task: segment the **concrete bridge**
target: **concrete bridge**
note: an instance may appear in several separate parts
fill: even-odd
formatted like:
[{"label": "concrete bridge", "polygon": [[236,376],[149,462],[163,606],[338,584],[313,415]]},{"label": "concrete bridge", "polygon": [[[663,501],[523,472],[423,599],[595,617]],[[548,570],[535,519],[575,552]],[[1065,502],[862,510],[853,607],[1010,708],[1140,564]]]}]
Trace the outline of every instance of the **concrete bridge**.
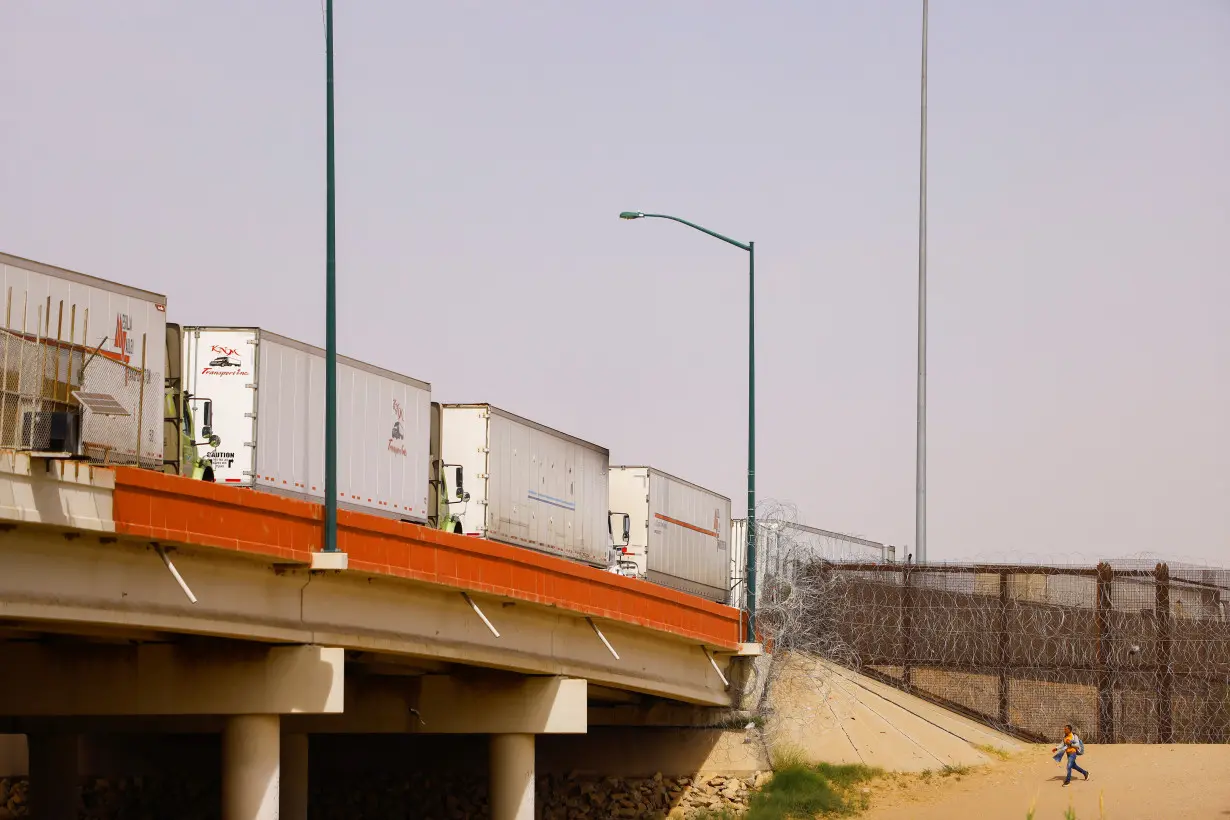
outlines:
[{"label": "concrete bridge", "polygon": [[339,547],[345,558],[321,557],[322,509],[303,501],[128,468],[108,468],[0,450],[0,643],[5,670],[0,676],[0,733],[27,736],[32,809],[40,820],[76,818],[75,787],[82,744],[96,732],[219,732],[222,751],[222,816],[228,820],[306,817],[309,734],[489,734],[490,798],[493,820],[533,818],[536,735],[586,732],[592,724],[644,725],[688,719],[693,712],[732,706],[756,645],[742,642],[739,611],[678,592],[518,548],[346,511],[339,513]]}]

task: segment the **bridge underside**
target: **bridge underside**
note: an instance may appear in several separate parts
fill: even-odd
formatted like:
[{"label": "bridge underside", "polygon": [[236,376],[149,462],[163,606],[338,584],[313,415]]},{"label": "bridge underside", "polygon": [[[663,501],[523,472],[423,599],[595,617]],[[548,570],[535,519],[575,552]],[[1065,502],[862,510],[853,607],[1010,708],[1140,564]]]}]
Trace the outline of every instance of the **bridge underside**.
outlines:
[{"label": "bridge underside", "polygon": [[23,527],[0,533],[0,627],[20,635],[91,635],[103,640],[167,643],[198,635],[275,644],[327,646],[346,650],[346,660],[405,674],[407,669],[433,671],[458,667],[477,667],[523,674],[579,678],[606,689],[708,706],[730,706],[729,670],[733,653],[661,633],[525,602],[356,572],[328,573],[203,548],[177,547],[164,551],[196,600],[192,602],[163,561],[157,546],[104,535]]},{"label": "bridge underside", "polygon": [[[360,551],[343,571],[316,571],[300,546],[316,534],[311,505],[129,471],[122,514],[112,514],[121,497],[114,472],[0,453],[0,587],[0,648],[7,674],[0,676],[0,733],[26,734],[33,809],[48,820],[76,817],[72,786],[87,736],[182,733],[221,736],[223,818],[306,817],[308,735],[488,735],[493,818],[532,817],[535,736],[586,733],[590,725],[703,725],[736,699],[745,666],[726,626],[736,623],[724,609],[557,561],[408,526],[353,518],[347,527]],[[430,570],[399,571],[381,550],[415,559]]]},{"label": "bridge underside", "polygon": [[[47,820],[75,819],[78,768],[104,737],[215,734],[221,750],[222,816],[228,820],[307,817],[308,736],[487,735],[491,817],[506,820],[533,817],[536,736],[584,734],[594,722],[627,725],[705,724],[737,694],[738,648],[648,626],[626,604],[657,592],[620,591],[623,607],[607,616],[583,599],[573,608],[546,604],[538,593],[551,572],[522,571],[528,592],[483,577],[483,568],[508,571],[491,560],[473,562],[465,588],[360,568],[324,572],[260,543],[278,543],[280,518],[254,519],[249,509],[240,528],[257,548],[233,549],[132,535],[112,514],[115,480],[109,472],[0,456],[0,643],[6,673],[0,677],[0,761],[15,748],[2,735],[26,735],[21,750],[31,783],[30,809]],[[575,589],[614,583],[580,575],[565,579]]]}]

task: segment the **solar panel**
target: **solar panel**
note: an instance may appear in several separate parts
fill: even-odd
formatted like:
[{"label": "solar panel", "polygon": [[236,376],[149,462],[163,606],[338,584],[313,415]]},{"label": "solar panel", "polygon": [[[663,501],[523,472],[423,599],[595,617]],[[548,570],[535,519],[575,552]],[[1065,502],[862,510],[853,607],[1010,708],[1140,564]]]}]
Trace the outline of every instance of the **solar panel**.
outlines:
[{"label": "solar panel", "polygon": [[112,395],[104,393],[74,391],[73,395],[83,407],[93,413],[106,416],[127,416],[131,415]]}]

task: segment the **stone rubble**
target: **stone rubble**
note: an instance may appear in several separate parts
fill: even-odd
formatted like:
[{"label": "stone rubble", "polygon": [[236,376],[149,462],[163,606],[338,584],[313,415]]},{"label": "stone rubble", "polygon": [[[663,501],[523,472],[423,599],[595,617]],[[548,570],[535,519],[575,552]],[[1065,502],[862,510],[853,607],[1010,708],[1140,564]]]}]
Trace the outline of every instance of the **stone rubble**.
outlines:
[{"label": "stone rubble", "polygon": [[27,795],[28,785],[24,779],[0,779],[0,820],[7,820],[11,818],[27,816]]},{"label": "stone rubble", "polygon": [[[539,776],[536,785],[536,815],[539,820],[615,820],[622,817],[649,820],[680,820],[712,813],[742,814],[748,805],[749,791],[762,787],[771,774],[763,771],[750,778],[706,774],[698,777],[601,778],[579,774]],[[484,776],[417,772],[408,776],[382,773],[344,774],[311,786],[310,820],[373,820],[415,818],[426,820],[476,820],[489,816]],[[207,778],[135,778],[83,779],[78,820],[216,820],[219,814],[218,783]],[[0,779],[0,820],[28,817],[28,784],[21,778]]]}]

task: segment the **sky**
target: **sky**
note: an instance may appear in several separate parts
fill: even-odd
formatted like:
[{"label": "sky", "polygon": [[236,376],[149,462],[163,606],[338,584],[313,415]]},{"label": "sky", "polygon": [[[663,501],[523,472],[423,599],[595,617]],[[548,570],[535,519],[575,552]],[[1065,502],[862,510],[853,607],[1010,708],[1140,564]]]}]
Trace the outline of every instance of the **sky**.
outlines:
[{"label": "sky", "polygon": [[[338,0],[335,8],[339,352],[430,382],[437,402],[488,402],[610,448],[612,463],[653,465],[730,496],[737,517],[746,504],[748,258],[742,251],[666,220],[619,221],[623,209],[673,214],[756,245],[757,483],[759,497],[796,503],[804,523],[913,548],[914,522],[921,2],[896,0],[852,2],[407,2]],[[1230,10],[1225,0],[1048,0],[984,3],[937,0],[931,4],[928,79],[928,558],[1078,560],[1144,554],[1230,564]],[[4,1],[0,6],[0,250],[166,294],[171,322],[261,327],[315,344],[324,343],[325,153],[324,24],[319,0]]]}]

